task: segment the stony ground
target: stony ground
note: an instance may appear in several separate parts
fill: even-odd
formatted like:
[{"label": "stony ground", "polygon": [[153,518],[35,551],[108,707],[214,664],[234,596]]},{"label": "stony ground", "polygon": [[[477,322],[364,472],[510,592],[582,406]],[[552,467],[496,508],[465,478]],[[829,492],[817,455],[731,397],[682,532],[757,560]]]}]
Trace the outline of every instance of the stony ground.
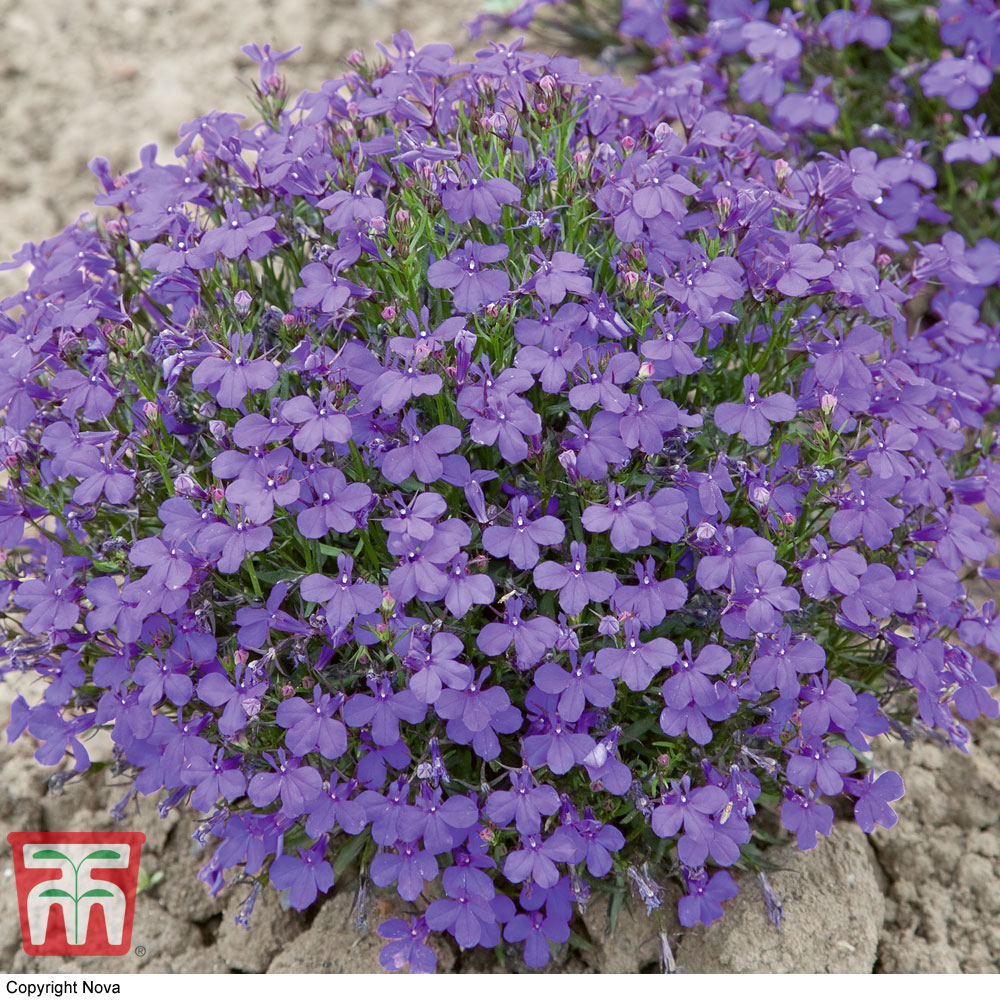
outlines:
[{"label": "stony ground", "polygon": [[[238,48],[249,41],[305,48],[287,68],[293,93],[338,73],[348,52],[409,26],[419,43],[446,39],[469,50],[459,23],[476,7],[465,0],[191,0],[49,0],[44,4],[0,0],[5,45],[0,48],[0,75],[6,99],[0,105],[0,260],[8,259],[21,243],[50,236],[87,209],[95,187],[85,163],[96,154],[107,156],[117,171],[132,169],[142,144],[156,141],[167,158],[180,123],[213,108],[249,112],[247,83],[256,74]],[[785,926],[780,936],[769,923],[756,880],[745,880],[723,923],[682,937],[677,923],[654,924],[637,903],[625,908],[609,938],[606,907],[595,899],[555,967],[566,972],[626,972],[658,970],[661,933],[667,935],[679,965],[689,972],[1000,972],[1000,724],[977,729],[978,740],[969,758],[933,744],[887,746],[882,762],[902,770],[908,791],[897,827],[867,839],[848,821],[812,853],[777,848],[770,881],[784,902]],[[138,898],[133,943],[144,951],[119,959],[121,971],[246,972],[360,972],[376,970],[380,939],[357,930],[351,913],[355,888],[348,879],[332,896],[303,915],[281,912],[274,898],[263,895],[247,933],[232,918],[248,890],[240,884],[211,899],[194,877],[206,858],[190,835],[197,820],[178,813],[160,821],[152,802],[141,802],[124,826],[146,831],[143,867],[155,884]],[[30,959],[20,949],[10,852],[5,837],[10,830],[101,830],[113,827],[107,808],[125,793],[121,778],[73,779],[56,794],[26,741],[0,750],[0,971],[85,971],[87,960]],[[512,952],[502,958],[458,953],[443,942],[439,968],[449,971],[525,971]],[[388,899],[371,897],[367,920],[373,928],[392,911]],[[0,271],[0,296],[18,287],[19,275]],[[11,690],[0,683],[0,726],[6,722]]]}]

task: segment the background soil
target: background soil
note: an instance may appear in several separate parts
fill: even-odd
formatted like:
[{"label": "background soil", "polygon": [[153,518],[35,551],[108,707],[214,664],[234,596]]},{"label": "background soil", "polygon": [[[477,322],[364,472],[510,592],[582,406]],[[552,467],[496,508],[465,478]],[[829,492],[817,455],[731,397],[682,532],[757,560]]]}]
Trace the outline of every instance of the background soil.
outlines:
[{"label": "background soil", "polygon": [[[474,13],[476,4],[454,0],[225,0],[75,0],[0,0],[4,44],[0,49],[0,260],[7,260],[24,243],[52,235],[89,209],[96,185],[85,164],[95,155],[107,156],[117,173],[136,167],[139,147],[155,141],[168,161],[180,123],[214,108],[252,114],[248,98],[256,69],[238,50],[249,41],[303,49],[285,68],[292,94],[338,74],[348,53],[407,27],[419,43],[447,40],[465,53],[472,51],[460,22]],[[657,971],[663,934],[687,971],[1000,972],[1000,725],[977,727],[977,741],[969,758],[931,743],[888,746],[879,762],[901,769],[908,789],[896,828],[865,839],[850,823],[840,824],[830,839],[808,855],[778,848],[770,880],[785,904],[784,934],[770,926],[756,880],[745,878],[725,922],[684,936],[668,916],[662,926],[647,920],[640,905],[628,904],[609,938],[606,906],[595,899],[553,968],[568,972]],[[152,800],[131,808],[124,828],[146,830],[143,869],[157,883],[139,896],[133,940],[145,953],[121,958],[121,971],[367,972],[376,970],[380,939],[357,928],[351,882],[303,915],[281,912],[274,897],[262,895],[248,933],[232,920],[249,887],[233,885],[213,900],[194,876],[208,856],[190,836],[197,819],[176,811],[161,821]],[[113,828],[107,809],[127,790],[123,779],[102,775],[58,786],[32,758],[33,746],[28,740],[0,749],[0,971],[86,971],[86,960],[30,959],[21,950],[7,833],[13,830],[96,830]],[[444,941],[439,949],[441,971],[526,971],[511,950],[499,958],[461,954]],[[375,895],[366,910],[372,928],[391,911],[391,899]],[[0,297],[20,286],[18,272],[0,272]],[[0,724],[6,723],[13,688],[0,683]]]}]

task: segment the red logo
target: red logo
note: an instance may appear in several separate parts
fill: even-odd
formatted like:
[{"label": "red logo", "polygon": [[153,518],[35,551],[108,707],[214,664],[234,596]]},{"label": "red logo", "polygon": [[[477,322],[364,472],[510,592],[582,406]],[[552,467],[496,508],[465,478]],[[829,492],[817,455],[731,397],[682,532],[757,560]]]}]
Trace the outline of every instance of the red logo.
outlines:
[{"label": "red logo", "polygon": [[26,954],[45,956],[118,956],[126,954],[130,948],[141,847],[146,835],[134,832],[120,833],[20,832],[7,835],[12,847],[23,945]]}]

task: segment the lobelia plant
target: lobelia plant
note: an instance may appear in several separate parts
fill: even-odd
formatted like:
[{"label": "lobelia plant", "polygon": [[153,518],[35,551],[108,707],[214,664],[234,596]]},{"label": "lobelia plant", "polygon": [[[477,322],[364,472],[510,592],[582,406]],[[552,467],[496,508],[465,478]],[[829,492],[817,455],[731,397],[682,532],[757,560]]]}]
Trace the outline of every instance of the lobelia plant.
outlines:
[{"label": "lobelia plant", "polygon": [[[207,816],[196,835],[214,851],[199,877],[217,894],[234,868],[255,883],[237,920],[246,923],[266,882],[303,909],[357,865],[361,921],[369,885],[391,887],[415,912],[380,925],[385,969],[435,970],[430,931],[451,935],[462,949],[516,943],[529,966],[544,967],[593,887],[638,894],[651,914],[662,905],[664,881],[679,881],[681,924],[713,923],[736,892],[731,868],[758,870],[770,917],[781,922],[760,852],[780,823],[806,851],[832,829],[834,802],[850,803],[862,831],[895,824],[900,776],[874,770],[871,738],[931,732],[964,750],[972,718],[998,715],[994,670],[968,647],[1000,651],[991,602],[977,609],[965,588],[996,549],[985,508],[1000,515],[1000,465],[993,426],[1000,333],[991,289],[1000,277],[1000,246],[986,236],[971,246],[954,229],[907,241],[885,207],[899,164],[858,147],[830,156],[730,107],[714,70],[627,83],[583,72],[576,61],[494,44],[461,64],[448,44],[418,46],[403,32],[377,67],[356,56],[348,73],[291,102],[275,69],[289,54],[248,46],[260,69],[257,124],[218,111],[182,126],[177,164],[159,164],[154,146],[125,177],[93,160],[111,218],[82,221],[14,258],[33,272],[0,312],[0,434],[8,477],[0,514],[6,632],[4,673],[35,673],[47,682],[39,704],[16,698],[7,737],[34,736],[39,763],[87,771],[86,733],[110,730],[117,768],[134,782],[113,813],[122,820],[133,796],[158,795],[161,814],[186,802]],[[934,169],[910,147],[913,175]]]}]

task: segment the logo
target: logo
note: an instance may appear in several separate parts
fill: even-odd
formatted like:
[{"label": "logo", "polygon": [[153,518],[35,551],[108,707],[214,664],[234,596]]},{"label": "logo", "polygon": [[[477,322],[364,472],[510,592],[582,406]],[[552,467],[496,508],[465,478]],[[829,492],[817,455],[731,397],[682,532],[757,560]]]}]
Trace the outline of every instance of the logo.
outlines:
[{"label": "logo", "polygon": [[42,956],[117,956],[126,954],[130,948],[141,847],[146,835],[134,832],[121,833],[17,832],[6,837],[12,847],[23,945],[26,954]]}]

